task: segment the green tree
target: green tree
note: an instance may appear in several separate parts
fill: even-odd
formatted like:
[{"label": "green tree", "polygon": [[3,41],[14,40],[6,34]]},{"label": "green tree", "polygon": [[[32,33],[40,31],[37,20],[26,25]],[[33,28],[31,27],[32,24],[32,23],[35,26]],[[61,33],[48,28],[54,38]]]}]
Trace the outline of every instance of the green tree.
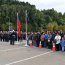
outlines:
[{"label": "green tree", "polygon": [[58,30],[58,25],[55,21],[53,24],[53,28],[54,32],[56,30]]},{"label": "green tree", "polygon": [[47,28],[49,31],[53,31],[54,26],[53,23],[48,23]]}]

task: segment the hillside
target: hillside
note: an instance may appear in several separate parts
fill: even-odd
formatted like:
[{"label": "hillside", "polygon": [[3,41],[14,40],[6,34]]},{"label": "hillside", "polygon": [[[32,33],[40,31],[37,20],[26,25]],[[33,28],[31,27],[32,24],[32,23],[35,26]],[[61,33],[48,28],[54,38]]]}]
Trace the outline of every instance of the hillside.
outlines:
[{"label": "hillside", "polygon": [[[17,14],[16,16],[17,12],[19,13],[19,17],[21,22],[22,27],[21,30],[24,31],[25,31],[25,13],[26,9],[28,12],[28,16],[29,20],[28,25],[28,31],[41,31],[41,29],[56,30],[61,29],[65,30],[63,29],[65,28],[61,26],[65,26],[65,13],[63,14],[60,12],[55,11],[52,7],[52,9],[44,10],[40,11],[36,9],[35,5],[31,5],[30,3],[26,2],[27,3],[23,2],[19,2],[18,0],[0,0],[0,30],[8,30],[9,29],[9,25],[10,26],[14,29],[16,30],[17,26]],[[52,25],[52,24],[56,24],[52,26],[56,26],[52,29],[51,29]]]}]

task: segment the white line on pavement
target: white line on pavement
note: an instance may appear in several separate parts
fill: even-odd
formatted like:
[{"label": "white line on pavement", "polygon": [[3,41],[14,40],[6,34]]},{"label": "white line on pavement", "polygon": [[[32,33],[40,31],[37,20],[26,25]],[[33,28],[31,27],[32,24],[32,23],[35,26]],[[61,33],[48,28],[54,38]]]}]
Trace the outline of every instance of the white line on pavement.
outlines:
[{"label": "white line on pavement", "polygon": [[32,57],[21,60],[12,62],[8,64],[4,64],[6,65],[10,65],[14,64],[25,61],[36,58],[40,56],[42,56],[50,53],[54,51],[50,51],[50,52],[43,53]]}]

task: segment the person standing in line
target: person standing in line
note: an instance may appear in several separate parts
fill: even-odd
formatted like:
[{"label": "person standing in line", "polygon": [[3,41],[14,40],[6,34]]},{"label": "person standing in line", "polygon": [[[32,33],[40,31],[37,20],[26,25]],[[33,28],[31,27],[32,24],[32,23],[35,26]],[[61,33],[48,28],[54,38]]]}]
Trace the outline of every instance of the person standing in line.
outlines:
[{"label": "person standing in line", "polygon": [[36,39],[37,47],[39,47],[40,39],[41,36],[39,31],[36,36]]},{"label": "person standing in line", "polygon": [[52,39],[51,41],[52,35],[50,31],[49,30],[48,37],[48,48],[51,49],[52,49]]},{"label": "person standing in line", "polygon": [[60,49],[60,45],[61,37],[58,32],[56,36],[55,35],[56,47],[56,51],[59,51]]},{"label": "person standing in line", "polygon": [[64,35],[60,43],[63,53],[65,49],[65,35]]},{"label": "person standing in line", "polygon": [[45,42],[47,49],[48,47],[48,36],[49,38],[48,34],[48,30],[45,34]]},{"label": "person standing in line", "polygon": [[45,47],[45,36],[43,32],[41,35],[41,39],[40,37],[41,41],[42,47]]}]

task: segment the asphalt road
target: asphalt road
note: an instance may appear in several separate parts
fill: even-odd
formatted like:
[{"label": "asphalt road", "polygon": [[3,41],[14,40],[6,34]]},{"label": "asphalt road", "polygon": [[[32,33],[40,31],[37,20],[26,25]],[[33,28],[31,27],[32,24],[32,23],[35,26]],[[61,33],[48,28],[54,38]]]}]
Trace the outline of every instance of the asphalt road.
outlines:
[{"label": "asphalt road", "polygon": [[10,42],[0,42],[0,65],[65,65],[65,52],[57,51],[59,52],[53,52],[49,49],[44,48],[40,49],[36,47],[32,47],[32,48],[28,46],[26,48],[24,42],[19,42],[21,43],[17,45],[16,43],[14,46],[13,46],[8,43]]}]

